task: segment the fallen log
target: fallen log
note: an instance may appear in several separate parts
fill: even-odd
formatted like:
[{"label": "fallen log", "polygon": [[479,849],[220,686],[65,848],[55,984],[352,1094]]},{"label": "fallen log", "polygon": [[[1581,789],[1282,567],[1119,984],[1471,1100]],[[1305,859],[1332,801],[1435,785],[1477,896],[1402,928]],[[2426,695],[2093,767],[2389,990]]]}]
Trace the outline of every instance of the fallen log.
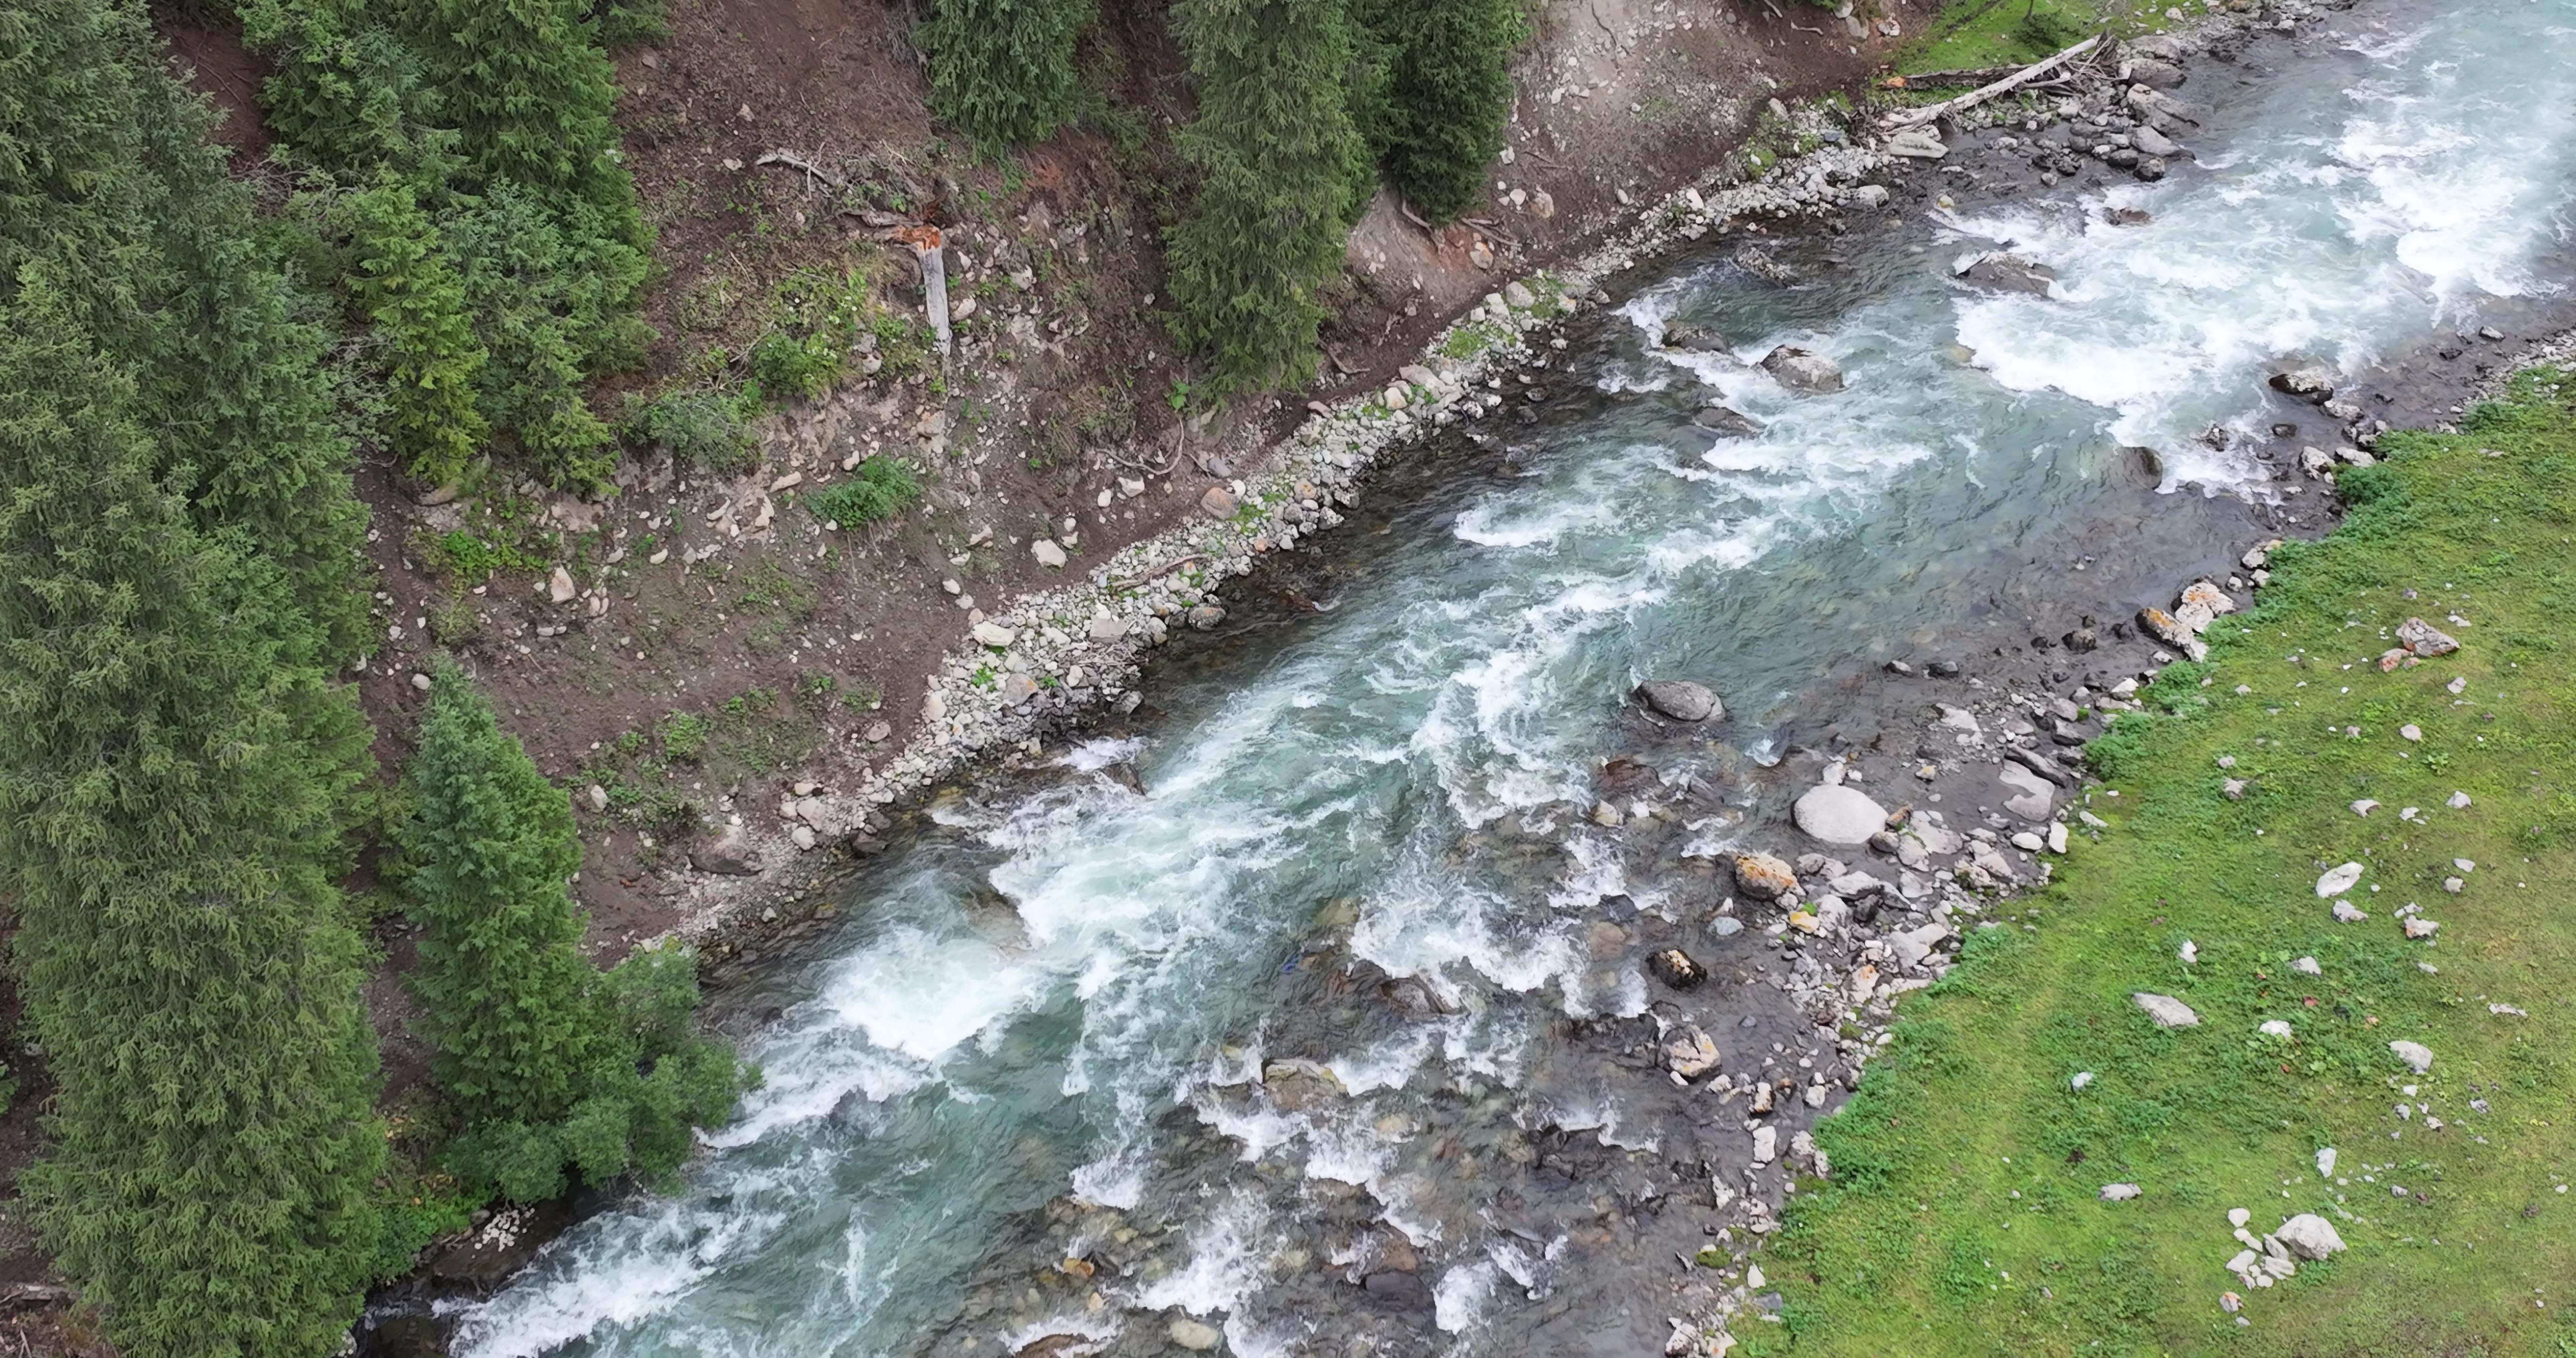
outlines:
[{"label": "fallen log", "polygon": [[1933,104],[1894,112],[1882,119],[1881,126],[1890,131],[1923,125],[1946,115],[1970,108],[2037,80],[2096,47],[2103,39],[2097,34],[2028,67],[1967,94]]}]

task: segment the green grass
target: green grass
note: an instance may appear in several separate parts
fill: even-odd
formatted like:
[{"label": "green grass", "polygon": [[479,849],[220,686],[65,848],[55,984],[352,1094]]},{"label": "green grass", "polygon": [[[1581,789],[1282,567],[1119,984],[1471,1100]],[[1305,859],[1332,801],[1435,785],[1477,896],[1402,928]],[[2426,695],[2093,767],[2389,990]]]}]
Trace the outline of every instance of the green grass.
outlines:
[{"label": "green grass", "polygon": [[[1848,1107],[1819,1128],[1835,1177],[1800,1196],[1765,1268],[1787,1294],[1784,1323],[1739,1322],[1740,1354],[2064,1354],[2576,1354],[2576,1196],[2556,1189],[2576,1176],[2576,803],[2563,790],[2576,763],[2576,546],[2576,379],[2524,377],[2511,404],[2482,407],[2459,436],[2393,435],[2382,467],[2344,473],[2352,514],[2325,543],[2284,547],[2252,614],[2220,618],[2209,664],[2168,668],[2100,749],[2112,782],[2088,806],[2112,825],[2096,844],[2079,836],[2054,887],[2004,907],[2005,924],[1976,933],[1948,978],[1905,1004],[1895,1038]],[[2229,1273],[2229,1208],[2248,1208],[2258,1234],[2294,1212],[2325,1212],[2352,1248],[2270,1290],[2246,1291]],[[2459,653],[2384,675],[2373,662],[2406,617],[2422,616],[2462,639]],[[2312,887],[2323,868],[2361,860],[2363,923],[2337,924]],[[2126,998],[2138,989],[2179,995],[2202,1015],[2199,1028],[2158,1030]],[[2403,940],[2393,912],[2412,901],[2442,925],[2434,945]],[[2436,1053],[2428,1076],[2407,1075],[2385,1045],[2403,1037]],[[2391,1111],[2407,1083],[2447,1126],[2436,1133]],[[2320,1183],[2312,1155],[2330,1144],[2348,1185]],[[2138,1201],[2100,1203],[2100,1186],[2128,1180],[2145,1187]],[[2222,796],[2222,755],[2252,787],[2240,802]],[[2223,1291],[2243,1292],[2251,1325],[2240,1329],[2218,1304]],[[2476,860],[2463,895],[2443,890],[2455,856]],[[2293,1025],[2288,1041],[2257,1035],[2269,1018]],[[2347,808],[2363,796],[2384,804],[2365,820]],[[2323,964],[2315,978],[2287,966],[2305,954]],[[2490,1014],[2490,1002],[2523,1006],[2529,1018]],[[2426,808],[2429,826],[2398,819],[2405,806]]]},{"label": "green grass", "polygon": [[804,500],[805,507],[817,518],[849,528],[895,516],[919,503],[922,493],[920,482],[913,472],[891,457],[875,457],[863,462],[850,477],[816,492]]},{"label": "green grass", "polygon": [[2057,52],[2107,23],[2124,36],[2163,27],[2162,4],[2120,4],[2113,0],[1975,0],[1952,0],[1938,19],[1908,42],[1894,61],[1895,70],[1905,73],[1974,69],[2034,62]]}]

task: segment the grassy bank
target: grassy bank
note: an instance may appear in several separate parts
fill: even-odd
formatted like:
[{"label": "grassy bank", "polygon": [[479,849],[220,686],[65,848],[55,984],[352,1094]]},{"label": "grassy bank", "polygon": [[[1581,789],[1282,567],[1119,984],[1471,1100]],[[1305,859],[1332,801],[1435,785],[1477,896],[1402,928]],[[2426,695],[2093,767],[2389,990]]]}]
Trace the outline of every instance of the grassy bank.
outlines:
[{"label": "grassy bank", "polygon": [[[1942,984],[1907,1005],[1894,1043],[1848,1108],[1820,1129],[1835,1177],[1801,1197],[1768,1270],[1787,1296],[1782,1325],[1740,1324],[1744,1354],[2576,1354],[2576,1029],[2566,999],[2576,988],[2576,798],[2567,788],[2576,723],[2576,378],[2526,374],[2510,401],[2480,408],[2459,436],[2395,435],[2382,466],[2344,473],[2353,512],[2328,541],[2283,548],[2252,612],[2220,618],[2209,663],[2168,668],[2148,690],[2150,713],[2127,716],[2094,750],[2106,782],[2087,803],[2110,829],[2077,841],[2055,886],[2006,907]],[[2268,1290],[2249,1290],[2223,1267],[2238,1250],[2226,1213],[2241,1206],[2259,1234],[2295,1212],[2326,1214],[2351,1249]],[[2376,661],[2407,617],[2422,617],[2462,641],[2458,653],[2383,674]],[[2367,868],[2348,898],[2370,918],[2340,924],[2314,889],[2321,872],[2348,859]],[[2128,997],[2141,989],[2181,997],[2201,1016],[2197,1028],[2157,1029]],[[2430,942],[2404,938],[2398,912],[2412,902],[2441,927]],[[2432,1050],[2430,1073],[2413,1075],[2388,1049],[2399,1038]],[[2336,1180],[2320,1181],[2315,1154],[2337,1147]],[[2102,1202],[2100,1188],[2137,1183],[2135,1201]],[[2228,1290],[2244,1297],[2242,1326],[2220,1306]]]}]

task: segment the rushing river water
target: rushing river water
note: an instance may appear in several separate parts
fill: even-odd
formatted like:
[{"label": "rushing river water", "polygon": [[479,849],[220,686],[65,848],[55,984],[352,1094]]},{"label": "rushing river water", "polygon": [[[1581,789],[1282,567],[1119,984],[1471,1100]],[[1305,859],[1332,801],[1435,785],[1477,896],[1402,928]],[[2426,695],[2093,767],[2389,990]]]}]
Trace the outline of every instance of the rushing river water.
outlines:
[{"label": "rushing river water", "polygon": [[[2259,390],[2271,362],[2300,353],[2355,369],[2394,347],[2550,290],[2576,215],[2576,0],[2474,0],[2333,17],[2324,53],[2254,82],[2205,72],[2180,92],[2219,106],[2189,165],[2164,182],[1920,206],[1905,225],[1774,247],[1807,281],[1780,287],[1734,264],[1740,234],[1640,277],[1535,378],[1557,397],[1535,426],[1489,421],[1490,453],[1453,440],[1316,549],[1325,614],[1242,611],[1234,637],[1160,664],[1154,696],[1166,713],[1134,739],[1083,746],[1060,781],[935,807],[936,823],[856,878],[828,950],[763,982],[784,1011],[755,1044],[768,1079],[677,1193],[621,1200],[565,1235],[504,1293],[459,1311],[460,1354],[769,1355],[996,1353],[1047,1332],[1160,1348],[1168,1315],[1200,1316],[1237,1352],[1307,1352],[1318,1309],[1388,1302],[1424,1351],[1524,1352],[1514,1307],[1548,1292],[1571,1247],[1552,1230],[1513,1230],[1462,1165],[1541,1122],[1623,1148],[1623,1095],[1557,1055],[1565,1018],[1638,1013],[1649,984],[1597,931],[1604,901],[1633,916],[1705,912],[1670,866],[1757,832],[1783,839],[1764,765],[1836,728],[1853,674],[1958,639],[1969,619],[2018,626],[2013,597],[2131,608],[2115,557],[2158,549],[2146,504],[2207,549],[2251,527],[2252,504],[2305,513],[2265,461],[2199,439],[2212,423],[2257,433],[2285,412]],[[1723,807],[1666,836],[1650,868],[1625,834],[1584,824],[1631,685],[1666,673],[1702,678],[1728,697],[1727,727],[1659,764],[1662,788],[1694,782]],[[1047,1292],[1020,1286],[1049,1204],[1067,1196],[1159,1223],[1146,1264]],[[1419,1254],[1420,1298],[1280,1280],[1343,1263],[1323,1219],[1384,1220]],[[1418,977],[1413,1014],[1352,1010],[1300,968],[1318,939],[1395,977]],[[2056,297],[1984,294],[1950,280],[1951,265],[2000,241],[2057,269]],[[1835,356],[1851,389],[1796,398],[1743,362],[1790,340]],[[1260,1091],[1263,1059],[1323,1061],[1352,1096],[1298,1107]],[[1716,326],[1736,352],[1686,355],[1653,347],[1670,318]],[[1689,417],[1715,399],[1764,422],[1759,436],[1716,441]],[[2123,444],[2159,450],[2168,494],[2125,481]],[[1501,825],[1547,831],[1544,853],[1488,852]],[[1116,1258],[1116,1213],[1075,1213],[1095,1241]],[[2151,225],[2106,226],[2110,206],[2147,208]],[[1090,769],[1128,762],[1144,792]]]}]

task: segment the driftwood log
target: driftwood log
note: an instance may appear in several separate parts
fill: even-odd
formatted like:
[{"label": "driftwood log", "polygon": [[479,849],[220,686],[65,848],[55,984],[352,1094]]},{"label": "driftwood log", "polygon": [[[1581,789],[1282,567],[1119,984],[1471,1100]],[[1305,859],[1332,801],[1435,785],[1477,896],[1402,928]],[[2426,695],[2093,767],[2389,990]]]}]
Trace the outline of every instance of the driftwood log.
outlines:
[{"label": "driftwood log", "polygon": [[2095,48],[2103,40],[2097,33],[2044,60],[1969,93],[1929,105],[1896,111],[1882,120],[1882,127],[1891,131],[1924,125],[1944,116],[1976,106],[2038,80]]}]

